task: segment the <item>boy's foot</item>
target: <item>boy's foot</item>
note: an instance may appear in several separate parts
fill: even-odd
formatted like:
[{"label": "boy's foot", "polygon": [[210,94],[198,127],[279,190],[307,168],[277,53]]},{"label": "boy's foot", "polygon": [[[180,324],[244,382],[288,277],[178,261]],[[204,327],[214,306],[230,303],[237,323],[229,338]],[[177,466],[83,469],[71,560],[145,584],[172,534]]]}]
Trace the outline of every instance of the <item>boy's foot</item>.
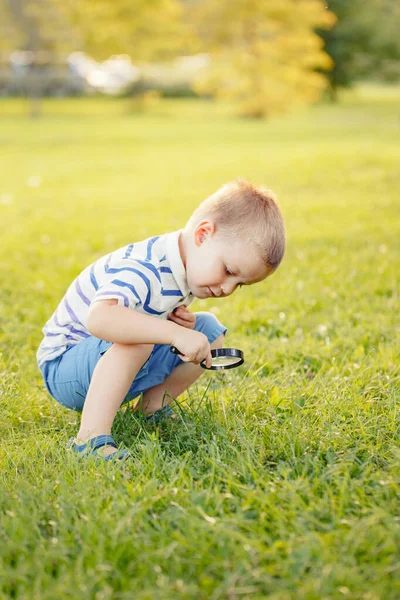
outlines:
[{"label": "boy's foot", "polygon": [[67,448],[82,456],[96,456],[107,461],[121,461],[127,459],[130,455],[128,450],[118,449],[116,444],[111,435],[99,435],[85,442],[72,438],[68,441]]},{"label": "boy's foot", "polygon": [[159,421],[171,418],[176,419],[178,418],[178,416],[172,409],[169,405],[167,405],[162,408],[156,411],[150,415],[145,417],[143,421],[154,423],[158,423]]}]

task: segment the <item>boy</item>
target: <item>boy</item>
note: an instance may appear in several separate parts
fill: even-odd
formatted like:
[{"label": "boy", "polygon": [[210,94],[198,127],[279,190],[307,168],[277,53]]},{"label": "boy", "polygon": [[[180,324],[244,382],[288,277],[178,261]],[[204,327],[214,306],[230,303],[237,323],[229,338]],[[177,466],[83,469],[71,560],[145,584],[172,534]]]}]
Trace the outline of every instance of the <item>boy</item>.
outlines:
[{"label": "boy", "polygon": [[[43,329],[45,336],[38,350],[37,357],[47,390],[61,405],[83,412],[77,438],[70,440],[69,447],[80,455],[94,454],[106,460],[123,460],[130,454],[127,450],[119,450],[111,436],[111,427],[118,407],[142,394],[142,411],[155,421],[161,416],[174,416],[168,403],[187,389],[203,372],[199,362],[206,360],[207,366],[211,366],[211,349],[222,347],[226,329],[210,312],[191,313],[187,308],[194,298],[227,297],[239,287],[260,282],[276,270],[283,257],[285,246],[285,234],[282,216],[271,191],[255,187],[243,179],[227,184],[202,203],[191,216],[184,229],[145,240],[119,249],[99,259],[85,269],[72,283],[58,307]],[[176,346],[182,354],[178,356],[170,352],[170,345]],[[141,407],[137,400],[134,411]]]}]

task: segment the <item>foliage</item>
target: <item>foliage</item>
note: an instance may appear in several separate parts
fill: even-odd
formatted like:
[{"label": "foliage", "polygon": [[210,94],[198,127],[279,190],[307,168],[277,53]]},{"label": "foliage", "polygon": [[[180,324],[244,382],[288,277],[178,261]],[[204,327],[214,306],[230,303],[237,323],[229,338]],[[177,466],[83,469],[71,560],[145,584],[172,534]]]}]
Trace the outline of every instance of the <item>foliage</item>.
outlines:
[{"label": "foliage", "polygon": [[1,17],[9,26],[4,33],[3,44],[10,49],[27,50],[36,53],[35,59],[36,63],[44,63],[54,60],[54,55],[64,54],[73,50],[79,42],[79,37],[58,6],[50,0],[1,0]]},{"label": "foliage", "polygon": [[[130,100],[44,100],[45,118],[39,123],[26,119],[22,100],[1,102],[3,147],[0,201],[1,244],[0,254],[0,598],[66,600],[78,597],[108,600],[263,600],[341,600],[396,600],[400,597],[399,444],[399,290],[400,258],[398,108],[400,91],[375,90],[373,95],[357,88],[339,106],[319,105],[298,114],[262,122],[233,119],[220,103],[163,101],[143,115],[122,114]],[[200,200],[238,174],[277,191],[288,228],[288,250],[282,265],[269,281],[244,288],[224,300],[195,301],[194,310],[212,310],[228,328],[227,343],[244,348],[245,365],[221,377],[209,372],[181,401],[185,423],[145,428],[128,412],[119,413],[113,432],[117,441],[130,447],[135,458],[123,469],[81,461],[64,450],[67,439],[76,432],[77,416],[57,405],[46,392],[34,359],[43,326],[75,275],[92,260],[134,240],[181,227]]]},{"label": "foliage", "polygon": [[282,0],[278,2],[267,0],[222,0],[218,2],[207,0],[192,8],[192,19],[198,32],[202,48],[211,53],[213,64],[211,70],[198,84],[197,89],[204,93],[212,93],[221,98],[229,98],[236,102],[242,114],[255,117],[261,117],[284,110],[296,104],[315,101],[325,86],[325,79],[315,68],[329,68],[332,62],[322,48],[322,40],[313,32],[317,26],[329,28],[334,24],[334,15],[326,10],[321,0]]},{"label": "foliage", "polygon": [[7,1],[3,0],[0,3],[0,52],[4,52],[4,54],[16,49],[23,41],[22,33],[18,28],[12,16]]},{"label": "foliage", "polygon": [[16,29],[22,36],[22,49],[32,50],[36,52],[50,51],[54,53],[68,53],[76,49],[85,50],[95,58],[104,59],[115,53],[130,54],[134,60],[153,59],[176,54],[185,39],[180,17],[181,13],[179,0],[90,0],[1,0],[1,14],[13,28],[3,29],[7,33],[8,47],[17,47],[11,33]]},{"label": "foliage", "polygon": [[334,66],[327,75],[330,85],[330,89],[333,96],[338,87],[350,86],[357,79],[373,78],[382,80],[389,79],[400,79],[400,3],[396,0],[353,0],[349,2],[345,0],[329,0],[329,9],[334,12],[338,19],[336,25],[330,30],[321,30],[317,32],[325,40],[326,50],[334,62]]},{"label": "foliage", "polygon": [[85,41],[85,50],[98,59],[103,60],[114,54],[129,54],[134,61],[145,60],[155,60],[176,55],[185,39],[185,34],[181,21],[181,7],[178,0],[112,0],[50,0],[63,6],[68,16],[81,33]]}]

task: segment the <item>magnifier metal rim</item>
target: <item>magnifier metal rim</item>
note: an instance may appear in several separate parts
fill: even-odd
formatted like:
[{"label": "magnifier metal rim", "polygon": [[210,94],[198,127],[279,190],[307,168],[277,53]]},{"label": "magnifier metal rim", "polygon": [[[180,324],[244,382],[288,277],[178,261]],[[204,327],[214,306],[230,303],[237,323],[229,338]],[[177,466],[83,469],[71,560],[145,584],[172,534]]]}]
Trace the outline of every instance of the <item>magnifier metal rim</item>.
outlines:
[{"label": "magnifier metal rim", "polygon": [[242,351],[238,349],[234,348],[222,348],[211,350],[212,358],[223,357],[233,357],[238,359],[236,362],[230,365],[213,365],[210,367],[206,367],[206,361],[204,360],[200,363],[201,367],[207,370],[225,370],[237,367],[244,363],[244,356]]}]

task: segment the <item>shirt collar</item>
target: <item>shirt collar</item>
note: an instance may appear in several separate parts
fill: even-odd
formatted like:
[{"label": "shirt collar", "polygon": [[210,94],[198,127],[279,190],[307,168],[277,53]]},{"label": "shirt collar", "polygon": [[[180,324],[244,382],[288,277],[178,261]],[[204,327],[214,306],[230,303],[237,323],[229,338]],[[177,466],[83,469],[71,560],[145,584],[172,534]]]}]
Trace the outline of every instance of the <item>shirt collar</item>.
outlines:
[{"label": "shirt collar", "polygon": [[166,255],[173,275],[181,291],[183,296],[187,296],[189,294],[190,290],[187,283],[186,272],[180,253],[179,246],[179,238],[183,230],[178,230],[168,234],[166,234]]}]

